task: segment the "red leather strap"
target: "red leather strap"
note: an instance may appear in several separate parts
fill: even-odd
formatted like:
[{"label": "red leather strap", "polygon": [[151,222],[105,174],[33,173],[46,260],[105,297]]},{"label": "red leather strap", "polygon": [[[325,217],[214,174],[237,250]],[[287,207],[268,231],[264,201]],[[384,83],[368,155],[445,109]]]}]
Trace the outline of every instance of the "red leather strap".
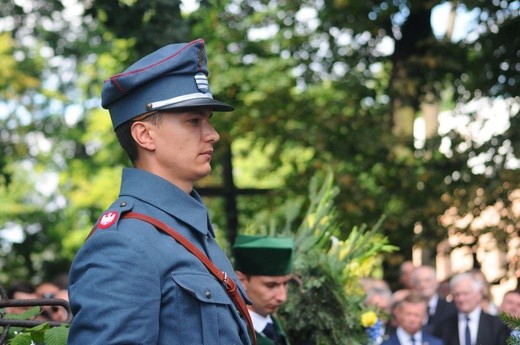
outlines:
[{"label": "red leather strap", "polygon": [[140,213],[132,212],[128,212],[121,217],[124,218],[135,218],[149,223],[153,225],[158,229],[164,232],[172,237],[200,260],[209,271],[225,286],[227,294],[228,294],[235,305],[246,321],[253,340],[253,344],[256,345],[256,335],[251,318],[245,303],[239,293],[236,285],[232,278],[228,278],[227,273],[218,269],[203,252],[196,247],[188,240],[175,230],[166,224],[152,217]]}]

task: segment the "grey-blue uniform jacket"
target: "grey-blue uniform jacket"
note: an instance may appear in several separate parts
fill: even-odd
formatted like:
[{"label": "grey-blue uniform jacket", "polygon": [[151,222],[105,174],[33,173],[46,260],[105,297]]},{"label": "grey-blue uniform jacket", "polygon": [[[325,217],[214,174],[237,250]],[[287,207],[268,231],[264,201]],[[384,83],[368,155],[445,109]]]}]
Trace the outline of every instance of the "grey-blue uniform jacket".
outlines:
[{"label": "grey-blue uniform jacket", "polygon": [[246,323],[239,313],[223,287],[208,271],[198,259],[168,235],[161,232],[146,222],[134,219],[120,219],[121,215],[129,211],[142,213],[156,218],[174,228],[208,256],[215,265],[234,279],[245,299],[245,295],[228,259],[216,241],[207,210],[200,197],[195,191],[188,195],[171,183],[153,174],[135,168],[126,168],[123,172],[120,196],[98,221],[98,228],[77,253],[72,264],[69,276],[69,296],[71,308],[74,315],[69,334],[68,344],[87,345],[140,344],[177,345],[210,344],[215,345],[250,344]]}]

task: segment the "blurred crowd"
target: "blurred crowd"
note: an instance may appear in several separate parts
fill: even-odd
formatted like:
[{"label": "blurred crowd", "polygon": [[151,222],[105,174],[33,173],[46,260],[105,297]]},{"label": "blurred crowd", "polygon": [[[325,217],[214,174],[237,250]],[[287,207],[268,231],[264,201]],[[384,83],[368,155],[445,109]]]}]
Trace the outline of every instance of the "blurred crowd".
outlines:
[{"label": "blurred crowd", "polygon": [[[366,293],[365,304],[371,309],[375,310],[383,324],[382,336],[377,339],[375,345],[505,345],[511,331],[497,315],[502,312],[520,319],[520,289],[512,290],[505,293],[500,303],[496,305],[490,293],[490,285],[480,271],[471,271],[457,274],[444,281],[437,281],[435,267],[425,265],[416,267],[409,260],[401,265],[399,279],[399,288],[392,291],[389,284],[383,279],[366,278],[361,281]],[[6,291],[8,299],[40,299],[43,303],[47,299],[60,299],[68,302],[67,277],[63,275],[52,281],[47,281],[35,286],[25,281],[16,281],[10,284]],[[43,305],[39,313],[34,319],[44,321],[67,322],[69,316],[67,310],[61,306]],[[12,314],[21,314],[31,308],[26,306],[13,306],[5,308],[5,312]]]},{"label": "blurred crowd", "polygon": [[[67,277],[64,273],[51,281],[42,282],[41,284],[35,285],[27,281],[14,281],[6,289],[7,298],[14,300],[35,300],[35,304],[40,305],[40,312],[32,319],[44,322],[49,321],[62,323],[67,321],[69,317],[68,312],[62,305],[45,305],[46,300],[53,300],[57,299],[62,300],[63,304],[68,301]],[[35,306],[10,306],[5,308],[5,312],[9,314],[22,314]]]},{"label": "blurred crowd", "polygon": [[415,267],[411,261],[406,261],[400,266],[399,288],[393,292],[385,280],[369,278],[362,281],[367,296],[365,301],[366,305],[377,311],[384,325],[381,337],[376,340],[376,344],[389,345],[505,345],[511,332],[498,315],[503,312],[520,319],[520,290],[507,291],[500,304],[495,304],[490,292],[490,286],[482,272],[476,270],[460,273],[443,281],[438,281],[435,268],[427,265]]}]

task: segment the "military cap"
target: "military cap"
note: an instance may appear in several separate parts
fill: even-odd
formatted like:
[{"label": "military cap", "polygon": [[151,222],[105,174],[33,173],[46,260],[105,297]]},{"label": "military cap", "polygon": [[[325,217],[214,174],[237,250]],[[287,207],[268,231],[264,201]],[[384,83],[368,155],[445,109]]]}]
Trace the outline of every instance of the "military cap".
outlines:
[{"label": "military cap", "polygon": [[233,111],[233,107],[214,99],[211,93],[208,80],[207,58],[203,38],[187,43],[181,43],[168,45],[144,57],[133,64],[122,73],[114,75],[104,82],[101,95],[102,101],[102,107],[109,110],[114,130],[123,123],[144,113],[152,111],[209,106],[214,111]]},{"label": "military cap", "polygon": [[238,235],[233,246],[233,251],[235,262],[235,269],[245,274],[257,275],[276,276],[286,275],[292,272],[292,257],[294,246],[294,242],[292,238],[271,237],[264,236]]}]

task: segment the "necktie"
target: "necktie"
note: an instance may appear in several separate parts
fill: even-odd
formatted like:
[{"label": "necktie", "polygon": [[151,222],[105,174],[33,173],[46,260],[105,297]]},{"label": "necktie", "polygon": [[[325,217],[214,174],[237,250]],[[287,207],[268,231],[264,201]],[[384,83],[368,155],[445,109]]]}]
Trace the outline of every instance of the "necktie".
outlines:
[{"label": "necktie", "polygon": [[283,345],[281,337],[278,333],[273,325],[273,323],[267,323],[267,324],[262,332],[265,336],[271,339],[277,345]]},{"label": "necktie", "polygon": [[433,307],[430,305],[428,305],[428,313],[425,319],[424,324],[430,324],[432,323],[433,311]]},{"label": "necktie", "polygon": [[470,320],[469,316],[466,316],[466,320],[465,337],[465,345],[471,345],[471,337],[470,330],[469,326]]},{"label": "necktie", "polygon": [[413,345],[415,345],[416,344],[415,339],[415,338],[413,335],[410,340],[410,344]]}]

